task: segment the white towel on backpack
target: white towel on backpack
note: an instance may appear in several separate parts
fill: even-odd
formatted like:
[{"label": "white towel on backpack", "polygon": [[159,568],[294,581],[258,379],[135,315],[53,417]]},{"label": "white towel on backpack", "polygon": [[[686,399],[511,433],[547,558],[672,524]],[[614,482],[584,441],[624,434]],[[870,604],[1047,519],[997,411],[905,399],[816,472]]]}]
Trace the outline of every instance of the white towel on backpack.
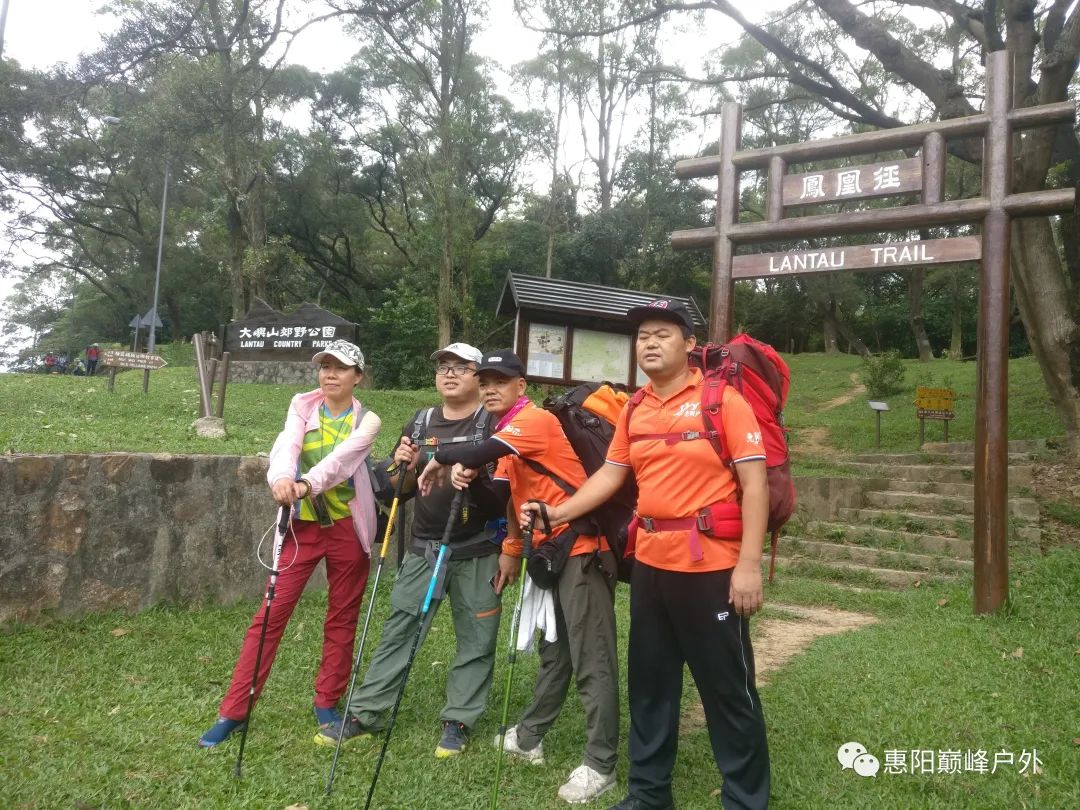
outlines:
[{"label": "white towel on backpack", "polygon": [[534,638],[537,630],[541,631],[545,641],[550,643],[557,640],[557,636],[554,601],[552,591],[537,587],[531,578],[526,573],[525,578],[521,615],[519,619],[516,647],[518,651],[529,651],[533,649]]}]

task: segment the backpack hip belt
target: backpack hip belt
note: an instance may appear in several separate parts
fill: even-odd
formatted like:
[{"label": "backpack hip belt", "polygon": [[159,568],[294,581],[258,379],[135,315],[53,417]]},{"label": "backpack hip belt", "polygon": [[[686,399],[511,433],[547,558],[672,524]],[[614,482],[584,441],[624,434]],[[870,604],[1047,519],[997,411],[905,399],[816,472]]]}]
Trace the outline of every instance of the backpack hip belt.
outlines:
[{"label": "backpack hip belt", "polygon": [[700,538],[701,532],[716,539],[741,539],[742,528],[741,513],[737,502],[719,502],[699,510],[695,516],[680,518],[656,518],[635,514],[628,527],[627,556],[633,554],[639,528],[643,528],[648,533],[663,531],[689,531],[688,541],[691,558],[695,563],[704,559]]}]

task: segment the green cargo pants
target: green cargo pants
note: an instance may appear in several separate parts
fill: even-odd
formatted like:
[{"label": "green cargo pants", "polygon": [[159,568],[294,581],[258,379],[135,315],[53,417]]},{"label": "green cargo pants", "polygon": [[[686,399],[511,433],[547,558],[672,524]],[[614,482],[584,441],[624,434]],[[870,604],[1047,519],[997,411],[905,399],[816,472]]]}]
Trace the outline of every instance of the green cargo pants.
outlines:
[{"label": "green cargo pants", "polygon": [[[457,648],[447,679],[446,700],[440,719],[460,722],[471,729],[482,714],[491,688],[501,609],[500,597],[494,593],[491,581],[498,569],[498,554],[456,561],[451,556],[447,568],[444,592],[450,601]],[[399,689],[419,619],[420,607],[431,579],[432,564],[422,557],[408,551],[391,593],[392,611],[383,628],[380,640],[360,686],[355,691],[347,709],[367,728],[374,730],[384,728]],[[441,601],[433,601],[428,622],[420,641],[422,645]]]}]

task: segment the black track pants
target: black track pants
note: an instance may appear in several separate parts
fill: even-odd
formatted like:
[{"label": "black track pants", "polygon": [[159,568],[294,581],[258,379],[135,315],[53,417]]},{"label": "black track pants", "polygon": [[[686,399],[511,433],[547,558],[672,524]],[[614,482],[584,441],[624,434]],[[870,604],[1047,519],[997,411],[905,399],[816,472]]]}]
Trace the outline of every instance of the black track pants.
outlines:
[{"label": "black track pants", "polygon": [[662,570],[637,562],[632,573],[628,674],[630,716],[629,753],[629,794],[659,808],[672,803],[671,780],[677,752],[683,665],[688,664],[701,697],[716,765],[724,778],[720,801],[724,808],[767,808],[770,780],[769,758],[763,713],[755,686],[755,672],[747,620],[738,616],[728,600],[731,570],[702,573],[684,573]]}]

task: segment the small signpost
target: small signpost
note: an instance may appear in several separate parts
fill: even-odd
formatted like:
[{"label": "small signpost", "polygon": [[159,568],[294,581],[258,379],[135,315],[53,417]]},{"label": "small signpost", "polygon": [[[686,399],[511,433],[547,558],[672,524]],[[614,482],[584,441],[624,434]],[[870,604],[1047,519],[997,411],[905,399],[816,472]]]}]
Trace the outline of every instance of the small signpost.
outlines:
[{"label": "small signpost", "polygon": [[871,409],[875,412],[876,418],[876,447],[881,448],[881,413],[889,410],[888,402],[880,401],[875,401],[871,400],[868,404]]},{"label": "small signpost", "polygon": [[131,351],[107,350],[102,353],[101,364],[109,369],[108,391],[114,391],[116,371],[121,368],[130,369],[157,370],[168,364],[161,356]]},{"label": "small signpost", "polygon": [[954,418],[954,409],[955,393],[952,389],[946,388],[917,387],[915,404],[917,409],[917,417],[919,421],[919,444],[921,448],[925,441],[925,419],[944,421],[944,441],[948,442],[948,433],[949,421]]}]

